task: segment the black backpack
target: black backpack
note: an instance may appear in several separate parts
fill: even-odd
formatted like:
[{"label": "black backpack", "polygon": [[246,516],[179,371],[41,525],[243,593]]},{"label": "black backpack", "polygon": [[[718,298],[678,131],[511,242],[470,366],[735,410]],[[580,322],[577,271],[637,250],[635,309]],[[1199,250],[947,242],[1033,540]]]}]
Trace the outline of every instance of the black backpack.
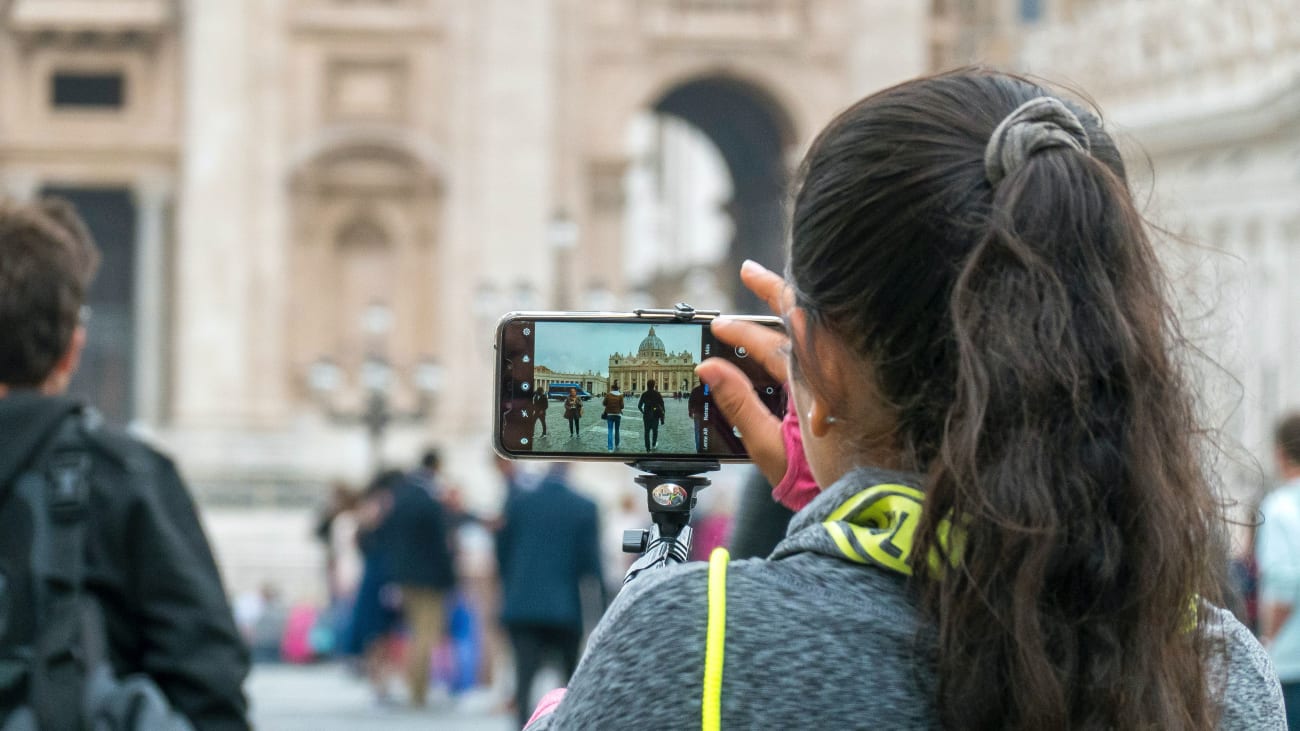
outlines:
[{"label": "black backpack", "polygon": [[[3,489],[1,500],[21,500],[30,508],[32,537],[26,577],[0,577],[0,595],[13,590],[16,581],[29,581],[35,612],[34,633],[24,646],[0,646],[0,685],[9,691],[26,686],[26,704],[0,709],[0,731],[21,731],[86,729],[96,731],[193,731],[190,722],[174,711],[157,685],[146,674],[117,679],[109,662],[103,616],[99,604],[89,592],[83,592],[85,535],[90,504],[91,448],[86,435],[92,427],[90,416],[80,411],[66,416],[32,464]],[[0,597],[0,630],[7,625],[6,609],[13,604],[13,597]]]}]

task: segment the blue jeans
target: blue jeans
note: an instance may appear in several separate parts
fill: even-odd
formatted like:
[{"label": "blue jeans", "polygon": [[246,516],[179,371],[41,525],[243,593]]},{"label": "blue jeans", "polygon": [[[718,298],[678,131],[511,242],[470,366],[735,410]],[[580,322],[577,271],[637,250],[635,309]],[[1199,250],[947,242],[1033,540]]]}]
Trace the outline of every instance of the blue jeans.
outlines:
[{"label": "blue jeans", "polygon": [[620,437],[621,415],[609,414],[607,417],[607,449],[611,451],[618,447],[620,443]]}]

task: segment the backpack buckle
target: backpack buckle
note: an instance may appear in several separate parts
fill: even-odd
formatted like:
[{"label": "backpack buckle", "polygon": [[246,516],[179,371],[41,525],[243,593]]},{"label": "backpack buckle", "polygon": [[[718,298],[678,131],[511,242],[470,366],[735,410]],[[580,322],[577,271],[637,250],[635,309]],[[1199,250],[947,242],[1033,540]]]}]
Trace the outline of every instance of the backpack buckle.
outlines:
[{"label": "backpack buckle", "polygon": [[50,514],[56,522],[69,522],[83,519],[88,512],[89,492],[89,484],[86,478],[90,465],[89,456],[84,454],[57,454],[50,460],[48,468],[48,483],[50,487],[48,495]]}]

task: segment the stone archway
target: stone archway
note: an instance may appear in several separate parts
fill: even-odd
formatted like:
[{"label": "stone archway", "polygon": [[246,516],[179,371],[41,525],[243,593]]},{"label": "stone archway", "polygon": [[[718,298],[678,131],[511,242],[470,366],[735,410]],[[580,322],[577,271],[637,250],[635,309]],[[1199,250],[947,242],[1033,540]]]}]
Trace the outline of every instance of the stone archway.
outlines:
[{"label": "stone archway", "polygon": [[[816,130],[877,77],[898,73],[896,65],[887,74],[861,65],[867,43],[888,47],[877,34],[845,33],[844,15],[839,5],[797,0],[686,3],[675,0],[611,0],[602,11],[569,22],[588,31],[585,44],[569,57],[569,103],[585,110],[583,115],[568,115],[575,132],[564,131],[564,146],[578,154],[561,161],[561,187],[559,208],[574,212],[583,232],[572,278],[580,287],[606,287],[619,305],[652,298],[657,305],[671,304],[661,290],[646,299],[620,260],[627,231],[638,231],[638,217],[631,216],[623,179],[642,159],[629,146],[629,132],[646,112],[683,121],[708,139],[724,162],[733,195],[726,207],[735,231],[721,260],[707,266],[716,268],[713,304],[750,310],[766,310],[740,289],[735,267],[746,256],[778,268],[782,264],[788,186],[795,161]],[[891,0],[879,12],[897,12],[904,4]],[[669,280],[678,275],[665,270],[661,278]]]},{"label": "stone archway", "polygon": [[720,153],[731,179],[732,195],[725,209],[733,224],[731,239],[727,244],[717,280],[734,307],[741,311],[759,311],[761,304],[751,293],[738,286],[734,273],[745,259],[753,259],[778,271],[784,261],[784,238],[787,228],[785,203],[789,177],[786,160],[796,138],[792,120],[784,108],[769,94],[756,84],[725,75],[707,75],[686,80],[665,91],[652,107],[656,113],[672,116],[686,122],[704,134]]}]

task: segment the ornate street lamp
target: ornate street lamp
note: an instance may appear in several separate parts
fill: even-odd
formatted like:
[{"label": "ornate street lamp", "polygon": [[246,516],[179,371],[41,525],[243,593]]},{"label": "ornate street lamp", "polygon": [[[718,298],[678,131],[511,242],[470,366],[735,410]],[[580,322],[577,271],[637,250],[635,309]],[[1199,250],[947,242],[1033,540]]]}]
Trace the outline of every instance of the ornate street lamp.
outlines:
[{"label": "ornate street lamp", "polygon": [[342,424],[360,424],[366,427],[370,448],[370,469],[376,473],[382,468],[383,443],[388,427],[395,423],[418,423],[427,420],[432,414],[443,385],[443,371],[441,365],[431,357],[420,358],[406,379],[418,395],[414,409],[396,409],[393,404],[394,391],[402,384],[386,354],[386,335],[392,330],[393,318],[391,310],[383,303],[373,303],[367,307],[362,317],[362,328],[370,340],[368,352],[361,365],[357,378],[364,392],[364,400],[360,409],[351,411],[338,407],[338,397],[346,382],[350,380],[342,367],[330,357],[322,356],[309,366],[307,380],[313,395],[332,421]]}]

